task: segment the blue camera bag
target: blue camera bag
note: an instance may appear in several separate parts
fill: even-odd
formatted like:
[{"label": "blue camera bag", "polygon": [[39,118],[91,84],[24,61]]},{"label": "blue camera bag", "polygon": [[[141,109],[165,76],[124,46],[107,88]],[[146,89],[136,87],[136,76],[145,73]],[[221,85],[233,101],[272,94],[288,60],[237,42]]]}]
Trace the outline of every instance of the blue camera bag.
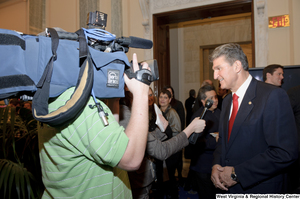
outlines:
[{"label": "blue camera bag", "polygon": [[[54,126],[60,125],[69,120],[72,115],[78,115],[91,94],[91,88],[97,98],[107,98],[124,97],[124,79],[123,75],[126,66],[130,67],[126,53],[121,51],[113,52],[103,52],[88,46],[83,30],[77,31],[79,36],[79,41],[63,39],[59,39],[55,30],[50,28],[50,37],[41,36],[23,35],[11,30],[0,29],[0,99],[4,99],[19,96],[23,93],[34,96],[33,101],[33,114],[36,119],[47,124]],[[68,108],[61,112],[49,115],[48,110],[48,99],[53,98],[58,96],[70,87],[76,87],[73,96],[78,97],[72,103],[74,107]]]}]

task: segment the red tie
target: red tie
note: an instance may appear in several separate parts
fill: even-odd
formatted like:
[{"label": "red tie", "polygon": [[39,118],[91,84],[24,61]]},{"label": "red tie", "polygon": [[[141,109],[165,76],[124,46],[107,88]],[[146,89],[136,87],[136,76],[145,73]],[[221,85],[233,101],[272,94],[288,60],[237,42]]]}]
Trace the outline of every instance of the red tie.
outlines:
[{"label": "red tie", "polygon": [[231,116],[229,121],[228,136],[228,141],[229,141],[231,133],[232,127],[234,123],[235,118],[238,110],[238,99],[239,97],[235,94],[233,94],[233,99],[232,97],[233,103],[232,101],[233,105]]}]

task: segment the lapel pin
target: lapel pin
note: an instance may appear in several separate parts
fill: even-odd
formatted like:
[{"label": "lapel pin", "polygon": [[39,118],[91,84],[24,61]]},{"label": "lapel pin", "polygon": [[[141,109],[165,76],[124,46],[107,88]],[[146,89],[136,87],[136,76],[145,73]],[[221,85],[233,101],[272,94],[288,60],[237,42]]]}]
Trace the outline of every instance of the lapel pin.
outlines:
[{"label": "lapel pin", "polygon": [[247,103],[250,105],[253,103],[250,101]]}]

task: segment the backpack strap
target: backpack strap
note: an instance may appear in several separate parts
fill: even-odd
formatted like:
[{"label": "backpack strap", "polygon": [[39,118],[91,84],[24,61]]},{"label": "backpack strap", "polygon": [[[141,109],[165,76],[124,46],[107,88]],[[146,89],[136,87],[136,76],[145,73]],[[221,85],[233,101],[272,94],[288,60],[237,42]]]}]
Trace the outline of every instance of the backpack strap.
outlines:
[{"label": "backpack strap", "polygon": [[59,42],[59,38],[57,33],[55,29],[48,28],[49,33],[50,31],[52,46],[52,56],[49,61],[46,67],[42,76],[37,85],[37,90],[33,98],[32,109],[34,118],[39,121],[50,125],[51,126],[58,126],[70,122],[75,119],[80,115],[88,101],[91,94],[91,90],[93,85],[94,75],[93,66],[91,58],[88,50],[88,46],[85,38],[84,31],[81,29],[76,32],[79,36],[79,58],[80,70],[78,79],[76,87],[74,92],[71,97],[66,103],[58,109],[50,113],[48,111],[48,105],[50,85],[53,69],[53,64],[57,57],[56,53],[58,46]]}]

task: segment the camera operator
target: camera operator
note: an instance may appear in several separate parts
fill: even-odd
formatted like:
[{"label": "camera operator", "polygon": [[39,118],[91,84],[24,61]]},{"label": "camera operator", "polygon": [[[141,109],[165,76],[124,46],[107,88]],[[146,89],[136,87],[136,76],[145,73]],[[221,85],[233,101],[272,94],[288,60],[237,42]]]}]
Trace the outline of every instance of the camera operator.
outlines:
[{"label": "camera operator", "polygon": [[[98,197],[105,198],[132,198],[127,171],[138,169],[144,156],[148,131],[148,96],[149,86],[133,78],[131,80],[124,74],[125,82],[130,91],[133,95],[132,112],[128,126],[125,130],[118,123],[113,114],[118,112],[118,99],[109,100],[108,107],[101,101],[97,99],[100,103],[107,114],[107,118],[109,122],[109,126],[104,126],[98,114],[97,109],[88,105],[95,104],[91,96],[82,113],[72,122],[59,127],[51,127],[45,124],[39,126],[39,143],[43,182],[45,186],[45,190],[43,194],[43,198],[54,198],[58,197],[67,198],[94,198]],[[55,110],[63,105],[69,99],[73,92],[74,88],[70,88],[49,104],[49,110]],[[136,54],[133,54],[133,67],[135,73],[139,68]],[[144,63],[142,69],[148,69],[148,64]]]}]

